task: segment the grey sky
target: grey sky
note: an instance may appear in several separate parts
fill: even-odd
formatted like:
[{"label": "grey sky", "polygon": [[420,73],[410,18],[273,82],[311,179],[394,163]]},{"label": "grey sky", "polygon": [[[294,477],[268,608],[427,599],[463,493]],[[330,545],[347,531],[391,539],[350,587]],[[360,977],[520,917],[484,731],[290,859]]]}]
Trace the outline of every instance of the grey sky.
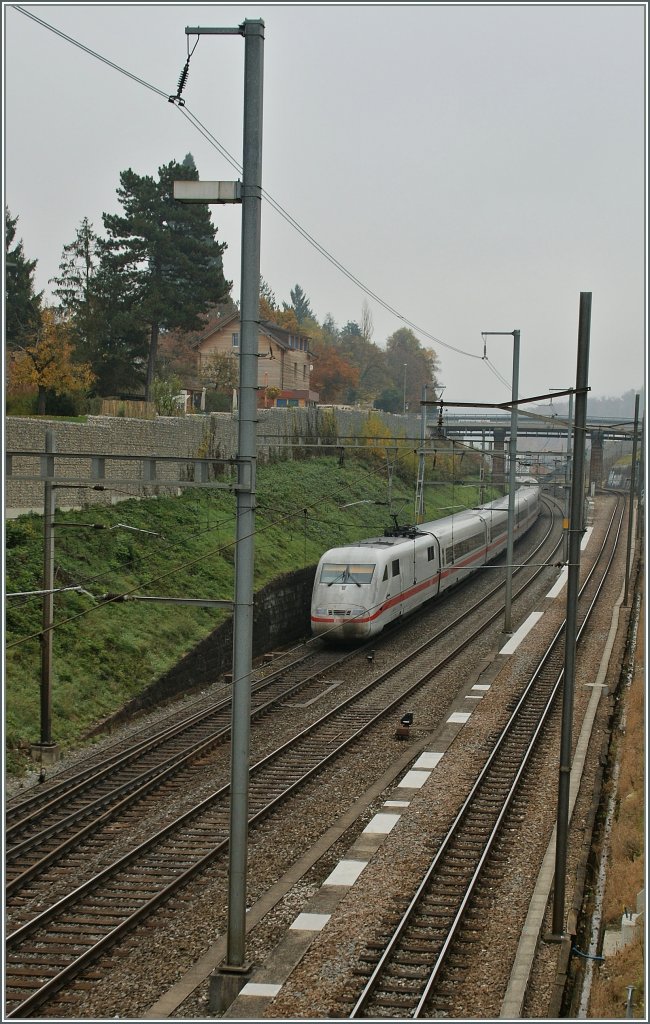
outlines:
[{"label": "grey sky", "polygon": [[[448,400],[503,402],[510,392],[482,360],[482,331],[521,331],[520,396],[532,396],[575,385],[579,293],[592,292],[590,384],[594,396],[615,396],[643,386],[645,370],[645,95],[646,4],[459,5],[87,4],[24,4],[21,6],[167,94],[174,93],[187,53],[186,26],[236,26],[248,17],[266,21],[263,187],[346,269],[412,324],[423,345],[436,349]],[[3,4],[5,40],[4,195],[29,258],[37,258],[36,287],[45,290],[84,215],[102,230],[101,212],[117,212],[118,173],[127,167],[155,177],[158,167],[191,151],[203,179],[233,179],[239,175],[175,106]],[[359,319],[367,297],[378,345],[404,324],[335,268],[265,202],[262,225],[262,273],[281,302],[299,282],[320,322],[329,311],[339,325]],[[189,109],[236,159],[241,160],[244,43],[241,37],[202,36],[192,57],[184,98]],[[223,267],[239,295],[240,209],[213,207],[219,240],[228,244]],[[510,382],[513,341],[505,337],[488,339],[489,362]]]}]

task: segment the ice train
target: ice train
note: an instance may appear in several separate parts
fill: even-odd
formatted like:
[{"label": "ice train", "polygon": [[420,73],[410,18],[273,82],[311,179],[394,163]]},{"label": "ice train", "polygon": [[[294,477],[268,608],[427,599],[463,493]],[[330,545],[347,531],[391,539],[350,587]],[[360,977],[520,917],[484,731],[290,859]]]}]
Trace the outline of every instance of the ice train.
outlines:
[{"label": "ice train", "polygon": [[[497,557],[507,548],[508,496],[487,504],[414,527],[397,527],[386,531],[385,536],[360,541],[352,545],[330,549],[320,558],[312,592],[311,623],[312,634],[334,642],[364,640],[381,632],[387,624],[412,612]],[[515,493],[514,540],[520,537],[535,523],[540,511],[540,493],[538,484],[533,479],[519,482]]]}]

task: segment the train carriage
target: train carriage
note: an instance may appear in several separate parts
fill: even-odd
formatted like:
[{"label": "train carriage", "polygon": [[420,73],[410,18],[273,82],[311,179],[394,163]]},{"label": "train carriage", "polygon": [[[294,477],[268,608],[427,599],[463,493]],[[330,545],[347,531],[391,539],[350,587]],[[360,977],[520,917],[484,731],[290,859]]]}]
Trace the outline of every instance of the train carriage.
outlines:
[{"label": "train carriage", "polygon": [[[480,507],[414,527],[397,527],[378,537],[331,549],[322,556],[317,567],[312,596],[311,625],[313,635],[332,641],[362,640],[377,634],[389,623],[416,610],[425,602],[453,586],[499,555],[507,546],[508,497]],[[536,482],[527,482],[515,493],[515,515],[514,538],[518,538],[533,524],[539,513],[539,488]]]}]

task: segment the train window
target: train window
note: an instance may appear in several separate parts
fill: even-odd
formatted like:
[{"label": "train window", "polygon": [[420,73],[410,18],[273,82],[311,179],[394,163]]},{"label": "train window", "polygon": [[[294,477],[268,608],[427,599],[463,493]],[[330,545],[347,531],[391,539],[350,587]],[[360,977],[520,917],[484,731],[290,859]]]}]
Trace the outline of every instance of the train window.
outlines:
[{"label": "train window", "polygon": [[387,581],[388,579],[388,566],[386,565],[384,569],[383,578],[382,576],[382,581]]},{"label": "train window", "polygon": [[484,537],[482,533],[473,537],[469,537],[463,540],[454,542],[453,548],[454,560],[456,561],[466,555],[484,545]]},{"label": "train window", "polygon": [[434,550],[434,546],[429,546],[427,549],[427,556],[429,561],[433,561],[435,556]]},{"label": "train window", "polygon": [[375,566],[374,564],[363,564],[357,563],[353,564],[341,563],[324,563],[321,569],[320,582],[327,585],[335,583],[344,583],[369,584],[373,577]]},{"label": "train window", "polygon": [[348,571],[353,581],[365,584],[369,584],[374,576],[375,564],[365,564],[357,563],[348,565]]},{"label": "train window", "polygon": [[393,560],[392,565],[392,575],[393,577],[398,576],[400,572],[399,561],[400,560]]}]

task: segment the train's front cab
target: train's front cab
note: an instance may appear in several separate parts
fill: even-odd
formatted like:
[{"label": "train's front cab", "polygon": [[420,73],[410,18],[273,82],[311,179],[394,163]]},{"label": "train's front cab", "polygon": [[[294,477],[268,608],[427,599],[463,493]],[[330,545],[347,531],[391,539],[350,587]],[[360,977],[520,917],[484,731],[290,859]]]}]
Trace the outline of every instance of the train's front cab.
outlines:
[{"label": "train's front cab", "polygon": [[321,558],[317,568],[312,595],[311,614],[312,635],[334,642],[358,641],[368,638],[373,632],[373,610],[375,602],[376,578],[376,566],[371,554],[357,548],[342,547],[329,550]]}]

